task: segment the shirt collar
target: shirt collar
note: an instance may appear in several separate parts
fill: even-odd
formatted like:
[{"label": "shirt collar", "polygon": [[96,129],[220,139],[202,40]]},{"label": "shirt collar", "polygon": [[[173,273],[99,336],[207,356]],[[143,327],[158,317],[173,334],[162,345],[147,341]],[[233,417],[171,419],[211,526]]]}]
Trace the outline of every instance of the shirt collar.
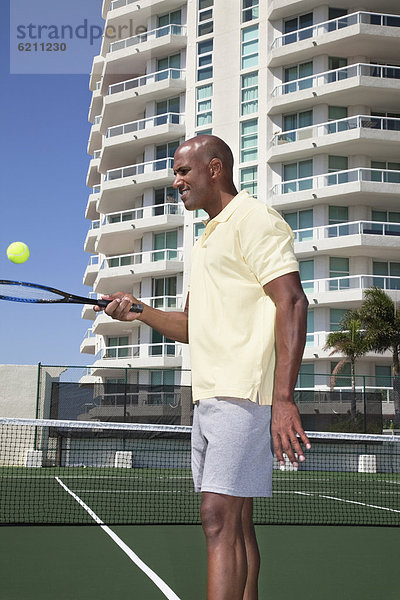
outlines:
[{"label": "shirt collar", "polygon": [[249,194],[247,190],[243,190],[235,196],[232,199],[213,219],[208,219],[202,222],[206,227],[210,223],[214,223],[226,222],[234,212],[239,206],[239,205],[244,199],[249,197]]}]

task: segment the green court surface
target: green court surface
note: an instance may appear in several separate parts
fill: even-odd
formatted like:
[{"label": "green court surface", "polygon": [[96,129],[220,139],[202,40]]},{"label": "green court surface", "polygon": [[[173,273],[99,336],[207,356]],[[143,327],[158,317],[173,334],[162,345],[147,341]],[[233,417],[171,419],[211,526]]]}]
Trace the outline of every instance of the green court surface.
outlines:
[{"label": "green court surface", "polygon": [[[399,528],[283,526],[257,526],[257,532],[262,558],[260,581],[260,600],[394,600],[400,598],[400,583],[398,565],[400,534]],[[5,527],[0,528],[1,573],[0,600],[110,600],[119,599],[150,600],[165,600],[165,596],[99,526],[42,527],[32,526]],[[205,586],[206,568],[205,545],[201,526],[116,526],[111,529],[155,572],[162,578],[181,600],[206,600]]]}]

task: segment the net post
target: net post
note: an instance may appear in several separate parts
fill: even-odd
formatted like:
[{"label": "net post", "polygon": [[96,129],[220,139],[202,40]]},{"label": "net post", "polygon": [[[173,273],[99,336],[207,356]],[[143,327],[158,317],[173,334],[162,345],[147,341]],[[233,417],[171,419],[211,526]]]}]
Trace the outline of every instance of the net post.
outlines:
[{"label": "net post", "polygon": [[127,395],[128,375],[128,370],[125,366],[124,373],[125,373],[124,378],[124,404],[123,421],[126,422],[127,412]]},{"label": "net post", "polygon": [[366,377],[367,376],[363,375],[363,396],[364,416],[364,433],[367,433],[367,406],[366,387]]}]

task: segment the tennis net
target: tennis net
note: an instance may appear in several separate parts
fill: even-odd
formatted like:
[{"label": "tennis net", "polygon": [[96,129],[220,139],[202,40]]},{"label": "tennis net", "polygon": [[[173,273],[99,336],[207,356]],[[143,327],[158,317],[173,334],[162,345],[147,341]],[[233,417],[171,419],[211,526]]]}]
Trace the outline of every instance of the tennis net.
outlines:
[{"label": "tennis net", "polygon": [[[194,493],[190,467],[190,427],[186,426],[19,419],[0,418],[0,524],[199,524],[200,494]],[[288,461],[283,471],[275,462],[273,474],[273,497],[269,499],[256,499],[254,505],[254,519],[257,524],[365,525],[384,526],[400,526],[400,436],[309,432],[312,448],[307,454],[307,460],[296,469]]]}]

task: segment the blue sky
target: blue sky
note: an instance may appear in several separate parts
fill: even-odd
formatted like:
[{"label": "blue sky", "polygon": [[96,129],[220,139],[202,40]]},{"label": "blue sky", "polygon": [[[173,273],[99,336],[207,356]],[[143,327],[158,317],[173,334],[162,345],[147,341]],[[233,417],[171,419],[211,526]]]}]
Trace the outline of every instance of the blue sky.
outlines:
[{"label": "blue sky", "polygon": [[[89,257],[82,248],[89,224],[84,215],[89,191],[85,183],[89,159],[86,150],[90,127],[87,119],[91,96],[89,89],[89,75],[10,75],[9,52],[9,2],[0,2],[0,90],[1,139],[0,152],[2,174],[0,181],[1,215],[0,226],[0,278],[21,280],[42,283],[86,296],[90,289],[82,284],[82,279]],[[92,322],[80,319],[81,306],[30,306],[9,302],[0,302],[0,364],[75,364],[80,365],[91,364],[93,356],[80,354],[79,348],[85,332]],[[6,258],[6,248],[12,241],[23,241],[30,247],[31,257],[24,265],[14,265]],[[92,47],[93,56],[99,52],[98,44]],[[97,0],[100,15],[102,2]]]}]

